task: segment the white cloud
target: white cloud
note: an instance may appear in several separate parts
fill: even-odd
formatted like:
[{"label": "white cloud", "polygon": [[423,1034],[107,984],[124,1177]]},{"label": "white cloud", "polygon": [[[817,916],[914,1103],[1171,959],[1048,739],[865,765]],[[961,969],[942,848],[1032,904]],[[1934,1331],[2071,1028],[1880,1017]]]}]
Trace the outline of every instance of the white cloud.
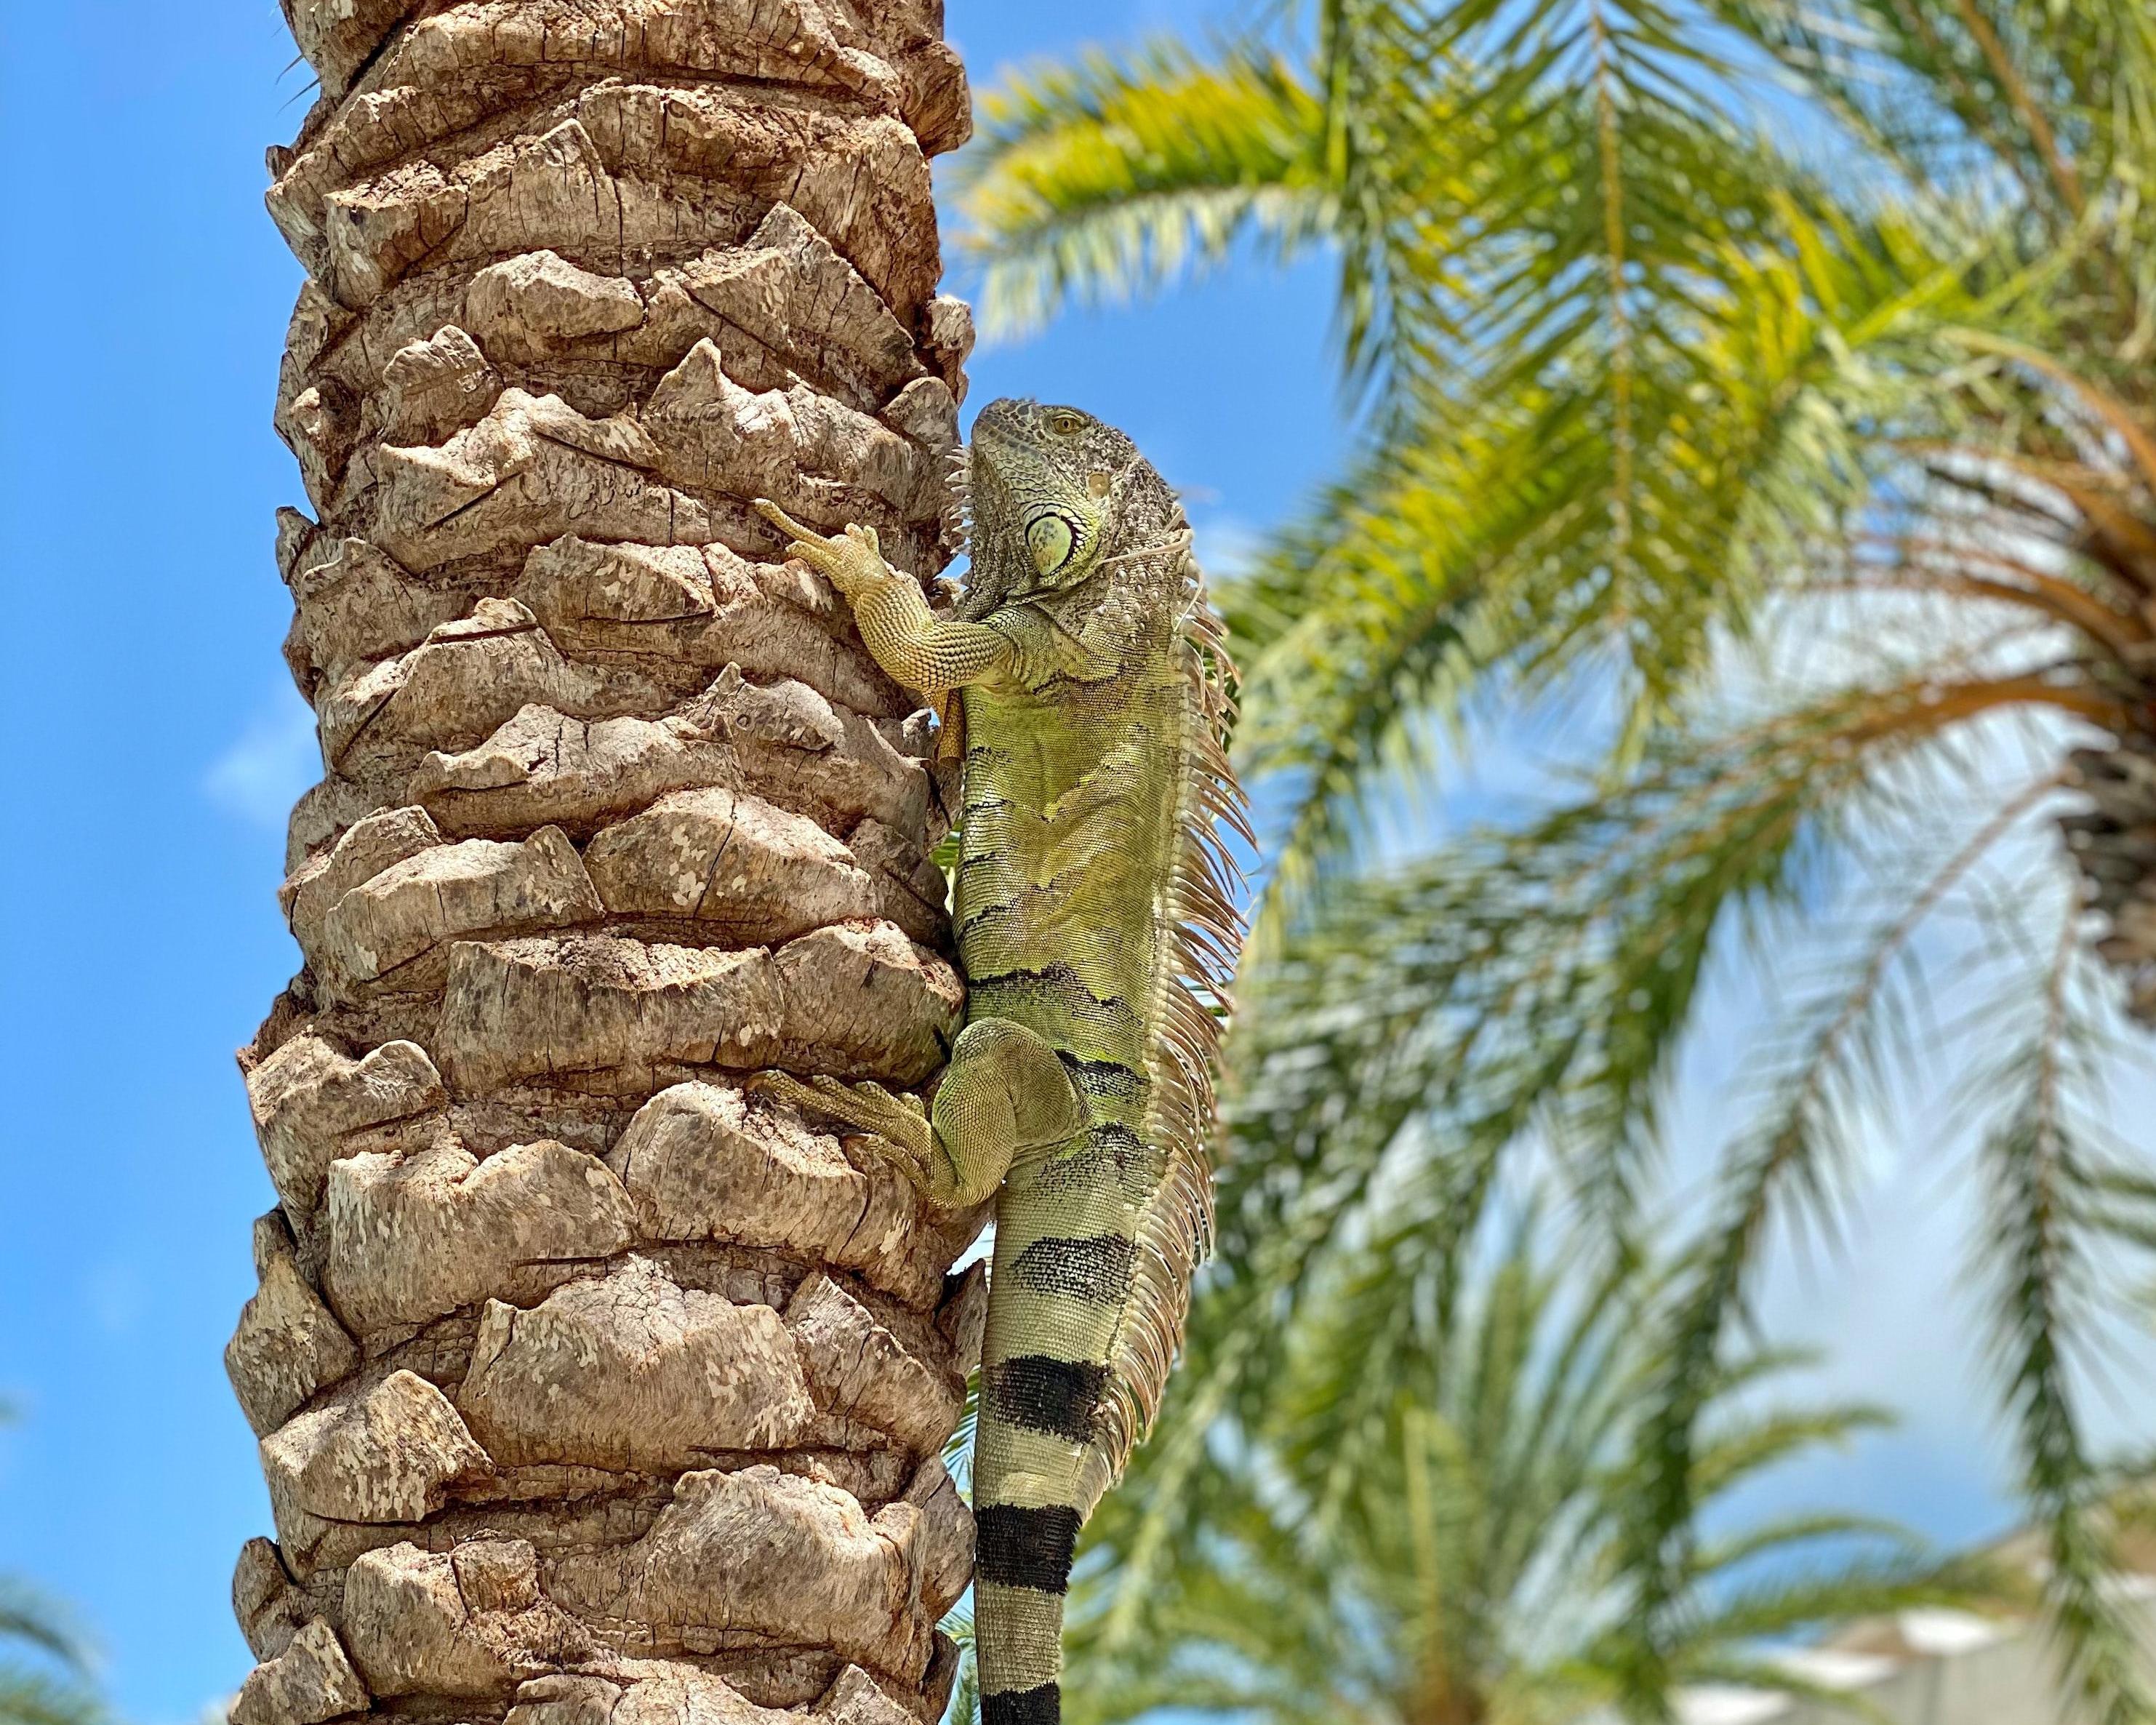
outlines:
[{"label": "white cloud", "polygon": [[282,831],[294,801],[322,776],[314,713],[287,687],[249,720],[241,735],[209,767],[202,783],[204,793],[218,809],[250,824],[273,831]]}]

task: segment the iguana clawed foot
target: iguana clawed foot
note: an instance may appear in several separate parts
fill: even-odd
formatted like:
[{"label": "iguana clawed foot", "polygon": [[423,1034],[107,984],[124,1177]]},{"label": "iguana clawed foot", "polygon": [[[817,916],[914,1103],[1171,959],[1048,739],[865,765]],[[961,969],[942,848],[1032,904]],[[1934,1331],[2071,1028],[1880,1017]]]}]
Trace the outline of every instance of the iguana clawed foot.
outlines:
[{"label": "iguana clawed foot", "polygon": [[852,1084],[819,1075],[805,1082],[787,1072],[771,1070],[757,1074],[748,1081],[750,1089],[791,1103],[808,1113],[847,1124],[871,1137],[870,1150],[926,1194],[929,1191],[935,1131],[917,1102],[896,1095],[875,1082]]},{"label": "iguana clawed foot", "polygon": [[798,522],[769,499],[755,499],[754,508],[770,523],[791,536],[787,554],[807,562],[828,578],[842,596],[850,598],[893,578],[894,573],[880,552],[879,536],[875,527],[851,523],[837,536],[824,536]]}]

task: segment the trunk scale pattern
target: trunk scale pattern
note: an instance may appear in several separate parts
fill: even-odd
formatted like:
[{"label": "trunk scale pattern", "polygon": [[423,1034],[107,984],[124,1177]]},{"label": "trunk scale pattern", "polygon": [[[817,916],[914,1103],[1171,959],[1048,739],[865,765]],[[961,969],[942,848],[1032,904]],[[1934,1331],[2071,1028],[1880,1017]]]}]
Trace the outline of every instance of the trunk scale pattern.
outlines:
[{"label": "trunk scale pattern", "polygon": [[2083,901],[2101,920],[2096,947],[2124,986],[2128,1011],[2144,1024],[2156,1025],[2156,733],[2138,730],[2120,736],[2109,746],[2075,750],[2069,759],[2069,780],[2086,803],[2062,819],[2067,846],[2082,877]]},{"label": "trunk scale pattern", "polygon": [[278,1207],[255,1226],[259,1281],[226,1360],[260,1447],[277,1532],[242,1553],[234,1605],[256,1658],[234,1725],[316,1725],[358,1716],[525,1725],[911,1725],[941,1716],[957,1661],[935,1625],[971,1578],[973,1525],[939,1461],[981,1341],[982,1277],[948,1274],[985,1217],[932,1211],[895,1173],[742,1084],[768,1066],[917,1089],[942,1066],[963,1004],[933,847],[954,787],[929,760],[927,720],[864,651],[845,608],[748,506],[760,495],[823,526],[872,522],[896,567],[932,580],[956,543],[944,489],[972,329],[963,305],[942,296],[927,158],[963,141],[970,103],[932,0],[285,0],[323,93],[293,147],[272,151],[270,211],[306,270],[276,408],[313,507],[281,517],[278,558],[297,612],[286,658],[317,716],[326,776],[294,812],[283,905],[306,963],[240,1060]]}]

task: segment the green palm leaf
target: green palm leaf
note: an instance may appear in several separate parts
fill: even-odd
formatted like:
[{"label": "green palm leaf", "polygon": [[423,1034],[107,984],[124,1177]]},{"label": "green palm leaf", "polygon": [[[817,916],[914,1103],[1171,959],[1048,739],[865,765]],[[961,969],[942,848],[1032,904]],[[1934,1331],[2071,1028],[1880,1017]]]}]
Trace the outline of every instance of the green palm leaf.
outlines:
[{"label": "green palm leaf", "polygon": [[[37,1590],[15,1578],[0,1576],[0,1725],[101,1725],[107,1713],[90,1686],[95,1662],[90,1645],[59,1607]],[[12,1405],[0,1399],[0,1427],[13,1422]]]},{"label": "green palm leaf", "polygon": [[[1676,1284],[1639,1263],[1585,1280],[1553,1271],[1533,1208],[1450,1266],[1443,1322],[1408,1288],[1408,1338],[1391,1341],[1382,1392],[1357,1439],[1352,1480],[1335,1478],[1333,1379],[1369,1359],[1355,1275],[1373,1269],[1348,1249],[1294,1322],[1287,1393],[1216,1435],[1203,1522],[1186,1531],[1174,1564],[1135,1579],[1132,1550],[1170,1471],[1150,1450],[1096,1521],[1073,1609],[1072,1717],[1106,1723],[1165,1707],[1277,1722],[1459,1718],[1555,1721],[1615,1697],[1638,1655],[1626,1606],[1625,1544],[1635,1440],[1652,1361],[1656,1315]],[[1982,1596],[1990,1579],[1926,1562],[1902,1530],[1824,1516],[1789,1518],[1733,1536],[1695,1570],[1695,1589],[1660,1622],[1670,1666],[1688,1679],[1747,1666],[1763,1673],[1758,1643],[1876,1611]],[[1822,1443],[1843,1443],[1876,1421],[1870,1409],[1825,1408],[1748,1414],[1739,1407],[1797,1362],[1767,1353],[1735,1362],[1719,1378],[1697,1486],[1710,1502]],[[1117,1597],[1142,1584],[1143,1611],[1119,1625]]]},{"label": "green palm leaf", "polygon": [[958,201],[968,224],[965,243],[985,259],[981,309],[991,331],[1016,333],[1036,326],[1066,302],[1100,303],[1163,285],[1222,261],[1245,234],[1260,235],[1283,258],[1336,228],[1337,220],[1324,163],[1323,103],[1288,63],[1255,45],[1235,47],[1210,63],[1165,42],[1121,61],[1097,54],[1069,68],[1043,68],[983,97],[981,135],[964,160]]}]

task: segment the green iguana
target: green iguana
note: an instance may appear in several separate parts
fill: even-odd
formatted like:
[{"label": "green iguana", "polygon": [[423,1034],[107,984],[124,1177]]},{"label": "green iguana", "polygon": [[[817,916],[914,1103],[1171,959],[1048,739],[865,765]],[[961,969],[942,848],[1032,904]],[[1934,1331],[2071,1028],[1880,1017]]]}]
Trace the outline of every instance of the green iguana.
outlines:
[{"label": "green iguana", "polygon": [[1232,717],[1229,666],[1178,500],[1125,435],[1074,409],[1005,399],[979,414],[966,471],[973,521],[971,577],[954,619],[932,615],[918,583],[886,566],[871,528],[826,538],[758,504],[851,603],[864,641],[894,680],[934,701],[964,751],[963,819],[952,909],[970,1002],[929,1113],[876,1087],[765,1075],[760,1083],[800,1105],[867,1132],[936,1204],[969,1207],[1000,1190],[973,1471],[979,1552],[975,1613],[984,1725],[1037,1725],[1060,1720],[1060,1627],[1075,1538],[1152,1417],[1180,1341],[1194,1269],[1209,1242],[1214,1063],[1242,930],[1222,824],[1249,837],[1243,800],[1224,749]]}]

